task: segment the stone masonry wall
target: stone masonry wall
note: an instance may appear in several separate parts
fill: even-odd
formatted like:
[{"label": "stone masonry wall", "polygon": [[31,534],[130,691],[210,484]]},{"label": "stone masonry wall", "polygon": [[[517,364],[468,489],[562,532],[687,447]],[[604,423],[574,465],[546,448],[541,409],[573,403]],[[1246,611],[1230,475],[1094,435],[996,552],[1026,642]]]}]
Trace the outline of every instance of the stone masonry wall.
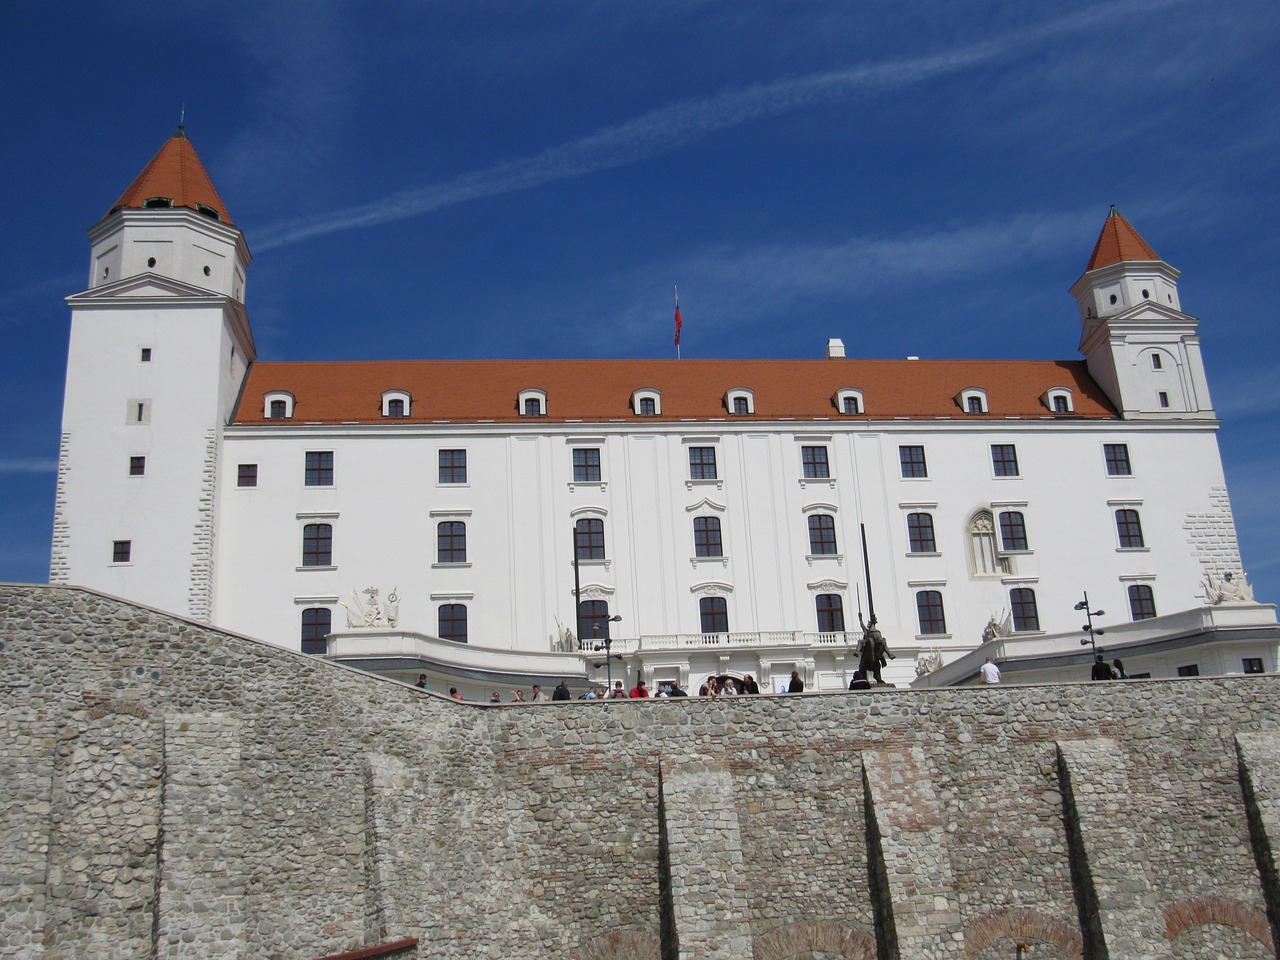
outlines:
[{"label": "stone masonry wall", "polygon": [[320,957],[414,936],[419,957],[558,957],[609,960],[688,958],[1010,958],[1022,942],[1045,958],[1274,958],[1280,894],[1280,680],[1272,676],[946,690],[503,706],[464,704],[75,588],[0,585],[0,957]]}]

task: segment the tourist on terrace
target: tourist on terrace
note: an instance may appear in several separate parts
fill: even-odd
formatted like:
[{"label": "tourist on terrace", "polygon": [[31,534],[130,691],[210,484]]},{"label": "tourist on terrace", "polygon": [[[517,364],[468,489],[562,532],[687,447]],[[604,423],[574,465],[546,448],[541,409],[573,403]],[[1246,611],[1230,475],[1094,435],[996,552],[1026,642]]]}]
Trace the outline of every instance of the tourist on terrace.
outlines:
[{"label": "tourist on terrace", "polygon": [[536,684],[532,688],[532,693],[531,702],[540,703],[549,702],[549,699],[540,686]]},{"label": "tourist on terrace", "polygon": [[571,694],[568,686],[567,679],[562,679],[560,683],[553,692],[552,701],[567,701],[571,699]]},{"label": "tourist on terrace", "polygon": [[609,693],[608,697],[612,699],[625,699],[627,696],[623,686],[623,681],[618,680],[614,682],[614,687]]},{"label": "tourist on terrace", "polygon": [[1098,654],[1092,667],[1091,672],[1091,680],[1109,680],[1113,679],[1111,668],[1106,664],[1103,654]]},{"label": "tourist on terrace", "polygon": [[1001,680],[1001,673],[993,658],[988,657],[979,670],[980,675],[980,679],[983,684],[999,684]]},{"label": "tourist on terrace", "polygon": [[649,698],[650,694],[643,679],[638,679],[636,687],[631,690],[630,694],[630,698],[634,699],[645,698]]},{"label": "tourist on terrace", "polygon": [[450,687],[449,694],[451,698],[462,702],[465,698],[461,695],[456,687]]},{"label": "tourist on terrace", "polygon": [[802,693],[806,686],[797,671],[793,671],[791,677],[787,692],[792,694],[797,693]]}]

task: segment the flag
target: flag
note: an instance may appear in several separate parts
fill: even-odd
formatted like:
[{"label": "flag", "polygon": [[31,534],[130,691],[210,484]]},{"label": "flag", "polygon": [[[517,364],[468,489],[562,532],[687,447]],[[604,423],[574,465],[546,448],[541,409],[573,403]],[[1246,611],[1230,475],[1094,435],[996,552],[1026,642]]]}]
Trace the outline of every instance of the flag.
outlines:
[{"label": "flag", "polygon": [[674,320],[675,324],[675,335],[674,340],[675,346],[679,347],[682,327],[682,319],[679,307],[677,302],[675,310]]}]

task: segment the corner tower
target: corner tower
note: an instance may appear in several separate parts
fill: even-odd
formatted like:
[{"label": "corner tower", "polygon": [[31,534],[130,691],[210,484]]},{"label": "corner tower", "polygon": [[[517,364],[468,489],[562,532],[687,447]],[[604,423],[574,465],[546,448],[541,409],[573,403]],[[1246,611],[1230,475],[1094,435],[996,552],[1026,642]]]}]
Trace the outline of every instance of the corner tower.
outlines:
[{"label": "corner tower", "polygon": [[1113,205],[1104,224],[1084,275],[1070,288],[1080,310],[1082,333],[1080,345],[1091,374],[1125,418],[1215,419],[1201,355],[1196,318],[1181,312],[1177,283],[1180,272],[1162,260]]},{"label": "corner tower", "polygon": [[88,289],[66,299],[72,310],[50,581],[83,585],[207,622],[212,608],[217,463],[222,433],[255,350],[244,304],[246,275],[251,256],[241,231],[236,227],[181,126],[100,221],[90,229],[91,258]]}]

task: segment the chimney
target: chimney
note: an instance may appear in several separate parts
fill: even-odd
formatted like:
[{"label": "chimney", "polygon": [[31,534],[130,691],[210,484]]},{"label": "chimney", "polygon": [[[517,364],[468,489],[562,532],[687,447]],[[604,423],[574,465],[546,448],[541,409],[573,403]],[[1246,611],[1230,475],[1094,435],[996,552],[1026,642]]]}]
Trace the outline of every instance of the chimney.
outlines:
[{"label": "chimney", "polygon": [[827,359],[845,358],[845,347],[843,341],[837,338],[830,338],[827,344]]}]

